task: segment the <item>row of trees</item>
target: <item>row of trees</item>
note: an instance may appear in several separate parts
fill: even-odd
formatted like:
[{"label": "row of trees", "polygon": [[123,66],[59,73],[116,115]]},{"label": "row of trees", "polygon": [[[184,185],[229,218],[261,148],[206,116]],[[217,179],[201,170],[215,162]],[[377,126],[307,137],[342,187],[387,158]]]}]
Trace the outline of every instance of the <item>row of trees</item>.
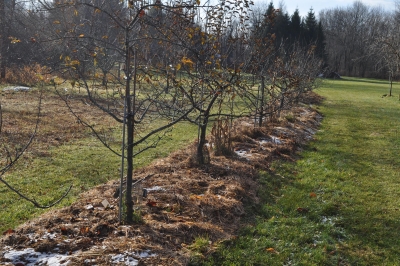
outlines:
[{"label": "row of trees", "polygon": [[[316,46],[315,54],[324,60],[329,69],[343,75],[386,78],[393,75],[397,72],[394,51],[398,38],[396,34],[399,23],[398,7],[394,12],[385,11],[381,8],[373,7],[364,4],[360,1],[355,1],[352,5],[320,11],[318,21],[312,9],[302,18],[297,10],[291,15],[286,12],[284,8],[276,9],[272,2],[263,6],[250,10],[238,9],[234,15],[247,16],[249,25],[246,34],[268,39],[274,46],[275,52],[284,44],[286,50],[296,44],[305,48],[311,44]],[[0,0],[0,37],[0,78],[5,79],[6,69],[17,68],[27,64],[37,63],[44,66],[50,66],[55,69],[62,63],[59,59],[60,54],[68,54],[67,48],[72,46],[72,39],[65,46],[54,47],[54,43],[39,41],[40,36],[46,35],[56,37],[55,35],[67,37],[69,28],[94,35],[103,36],[115,41],[121,29],[114,20],[114,26],[110,27],[110,21],[103,12],[94,16],[90,6],[70,8],[70,15],[62,14],[51,6],[57,3],[60,7],[63,1],[38,2],[34,1],[29,4],[25,1],[11,0]],[[157,60],[169,65],[173,54],[166,51],[156,51],[156,46],[154,41],[150,47],[146,47],[147,58],[152,61]],[[94,1],[97,6],[119,14],[126,14],[128,9],[124,2],[112,1],[106,4]],[[103,48],[101,60],[110,62],[102,65],[104,75],[113,67],[112,61],[122,61],[112,53],[112,46]],[[160,21],[167,20],[169,16],[155,6],[145,12],[146,16]],[[236,28],[237,22],[234,18],[226,28],[225,33],[229,32],[231,38],[236,38],[235,34],[240,34]],[[191,16],[199,20],[199,8],[192,10]],[[235,55],[231,54],[224,62],[228,64]],[[392,52],[387,53],[389,40]],[[216,19],[223,22],[224,15]],[[87,62],[80,67],[89,67]],[[207,18],[208,23],[215,22]],[[49,10],[44,11],[43,7]]]},{"label": "row of trees", "polygon": [[[191,0],[147,1],[94,0],[54,1],[33,1],[28,5],[13,1],[13,15],[9,20],[25,29],[2,38],[2,47],[7,47],[7,56],[1,60],[9,64],[19,61],[19,65],[35,63],[45,67],[58,78],[50,81],[59,92],[59,78],[65,78],[76,89],[65,94],[58,92],[66,104],[79,121],[89,127],[106,147],[122,158],[120,196],[122,208],[123,191],[125,198],[125,220],[132,223],[133,217],[132,186],[134,165],[133,157],[150,148],[154,148],[174,124],[184,120],[196,124],[199,129],[198,145],[192,160],[201,165],[209,162],[206,139],[209,122],[246,116],[256,117],[256,126],[261,126],[268,117],[279,116],[281,110],[288,108],[316,86],[316,77],[321,72],[322,58],[318,53],[317,39],[308,38],[311,34],[311,26],[304,27],[302,34],[288,41],[277,35],[276,26],[281,13],[271,6],[256,24],[250,8],[252,2],[247,0],[231,1],[220,1],[216,4]],[[89,121],[85,121],[74,112],[73,98],[82,97],[82,89],[91,104],[113,118],[123,126],[122,148],[118,149]],[[17,60],[8,54],[18,54]],[[126,186],[123,185],[126,171]]]}]

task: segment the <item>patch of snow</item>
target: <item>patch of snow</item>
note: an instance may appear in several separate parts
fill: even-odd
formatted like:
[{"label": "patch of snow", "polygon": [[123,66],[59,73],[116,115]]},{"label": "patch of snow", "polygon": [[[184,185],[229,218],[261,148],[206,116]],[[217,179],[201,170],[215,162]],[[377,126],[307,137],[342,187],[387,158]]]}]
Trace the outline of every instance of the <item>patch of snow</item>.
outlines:
[{"label": "patch of snow", "polygon": [[140,251],[137,253],[133,253],[136,255],[140,257],[141,258],[146,258],[155,256],[155,254],[151,254],[151,251],[150,250],[146,250],[144,251]]},{"label": "patch of snow", "polygon": [[165,189],[159,186],[153,186],[155,187],[147,188],[145,189],[149,192],[154,191],[164,191]]},{"label": "patch of snow", "polygon": [[32,89],[33,88],[22,86],[17,86],[15,87],[7,87],[2,90],[5,91],[16,91],[14,92],[23,91],[28,91]]},{"label": "patch of snow", "polygon": [[245,150],[236,150],[235,153],[240,157],[242,157],[248,159],[247,157],[251,157],[252,155],[252,154]]},{"label": "patch of snow", "polygon": [[280,145],[285,143],[285,141],[278,137],[272,136],[268,136],[271,138],[269,139],[259,139],[261,140],[257,142],[261,145],[268,143],[272,143],[275,144]]},{"label": "patch of snow", "polygon": [[33,248],[27,248],[23,250],[15,250],[9,247],[6,247],[6,250],[3,255],[5,259],[11,260],[12,266],[20,262],[27,266],[44,265],[61,266],[65,266],[70,265],[70,261],[68,260],[68,256],[59,254],[45,253],[35,252]]},{"label": "patch of snow", "polygon": [[135,266],[139,264],[139,261],[131,257],[126,253],[124,254],[118,254],[111,257],[111,263],[117,264],[122,263],[123,263],[128,266]]},{"label": "patch of snow", "polygon": [[50,239],[52,240],[56,238],[58,236],[54,233],[49,233],[47,232],[40,238],[44,240],[45,239]]},{"label": "patch of snow", "polygon": [[270,136],[272,140],[272,142],[275,144],[279,144],[277,145],[283,144],[283,141],[279,138],[274,136]]},{"label": "patch of snow", "polygon": [[[70,260],[71,256],[53,253],[43,253],[37,252],[32,248],[28,248],[21,250],[15,250],[8,246],[7,245],[3,251],[3,257],[11,262],[4,264],[5,265],[14,265],[18,263],[22,263],[26,266],[48,265],[49,266],[65,266],[72,265]],[[123,254],[118,254],[111,256],[110,264],[121,264],[129,266],[135,266],[139,264],[139,260],[134,258],[147,258],[152,257],[157,255],[152,254],[150,250],[143,250],[145,251],[131,252],[126,252]],[[86,259],[84,263],[93,263],[96,261],[93,259]]]}]

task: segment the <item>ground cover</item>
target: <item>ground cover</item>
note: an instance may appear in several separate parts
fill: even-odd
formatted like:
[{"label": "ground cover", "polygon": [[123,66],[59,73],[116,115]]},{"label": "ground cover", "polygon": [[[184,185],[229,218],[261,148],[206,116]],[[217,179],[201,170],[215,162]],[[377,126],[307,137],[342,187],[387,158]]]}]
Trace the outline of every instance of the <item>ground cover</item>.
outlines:
[{"label": "ground cover", "polygon": [[[58,210],[51,211],[15,229],[3,231],[6,235],[1,246],[3,263],[8,263],[16,260],[33,263],[43,260],[56,260],[80,264],[108,265],[116,260],[127,262],[157,263],[162,265],[187,264],[213,249],[221,239],[228,239],[233,236],[248,213],[247,203],[259,202],[257,191],[259,170],[268,171],[269,164],[276,157],[290,158],[302,143],[310,139],[318,126],[320,115],[306,106],[298,106],[283,116],[278,123],[267,124],[269,126],[255,131],[252,121],[241,120],[234,135],[234,143],[235,153],[228,157],[214,156],[211,164],[203,167],[196,166],[191,159],[194,147],[179,151],[136,172],[138,178],[149,177],[140,185],[148,190],[148,196],[144,201],[139,197],[136,205],[139,209],[136,214],[137,225],[121,226],[117,224],[117,200],[113,196],[118,185],[116,181],[112,180],[80,195],[79,199],[68,207]],[[100,160],[92,157],[95,162],[86,166],[96,175],[93,166],[98,167]],[[105,178],[101,173],[96,178]],[[205,243],[209,244],[205,247],[200,245]]]},{"label": "ground cover", "polygon": [[[399,160],[396,156],[399,147],[398,98],[382,96],[387,93],[388,85],[384,82],[353,79],[327,82],[318,92],[326,98],[322,106],[312,105],[324,115],[324,120],[315,140],[305,147],[301,144],[312,139],[321,118],[317,111],[302,106],[284,114],[279,124],[272,124],[260,131],[249,130],[250,122],[242,121],[234,139],[235,157],[213,156],[212,165],[198,168],[190,161],[190,149],[174,153],[170,156],[136,172],[137,178],[148,177],[139,188],[147,188],[148,198],[138,200],[137,225],[119,226],[116,222],[116,200],[113,195],[118,184],[113,180],[81,195],[70,207],[50,212],[20,227],[4,232],[6,236],[2,240],[3,262],[8,263],[16,258],[34,261],[56,259],[60,264],[75,263],[105,265],[121,263],[134,266],[138,263],[164,265],[343,265],[398,265],[399,236],[396,232],[399,218],[398,197]],[[20,255],[23,251],[33,254],[34,249],[34,256]],[[251,224],[238,232],[242,224]],[[106,199],[109,205],[101,203]]]},{"label": "ground cover", "polygon": [[[223,243],[216,252],[209,256],[205,265],[399,265],[400,236],[398,229],[400,225],[399,191],[400,161],[398,155],[400,144],[400,103],[397,97],[400,91],[398,83],[395,87],[395,97],[386,97],[389,87],[386,81],[344,78],[346,79],[326,82],[317,92],[326,98],[323,104],[318,110],[324,115],[323,123],[315,138],[303,151],[296,162],[277,162],[270,168],[275,173],[265,173],[261,179],[264,185],[259,191],[264,197],[263,209],[259,212],[257,221],[244,229],[237,239]],[[277,192],[270,193],[275,188]]]}]

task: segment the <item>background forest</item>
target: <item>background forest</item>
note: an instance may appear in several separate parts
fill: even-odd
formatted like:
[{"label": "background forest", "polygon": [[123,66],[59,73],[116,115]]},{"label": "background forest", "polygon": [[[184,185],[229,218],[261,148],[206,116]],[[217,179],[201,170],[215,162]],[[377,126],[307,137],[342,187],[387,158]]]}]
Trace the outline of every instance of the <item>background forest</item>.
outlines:
[{"label": "background forest", "polygon": [[[399,39],[398,33],[399,15],[398,10],[388,12],[381,8],[371,7],[357,0],[351,5],[323,10],[317,15],[312,9],[306,14],[299,14],[298,9],[292,14],[287,13],[284,9],[266,1],[265,4],[259,4],[248,9],[242,15],[248,17],[250,27],[245,29],[254,36],[269,36],[274,43],[275,48],[284,46],[289,47],[295,43],[304,46],[312,44],[316,46],[318,56],[324,60],[325,68],[343,75],[350,76],[378,78],[386,78],[396,75],[399,55],[397,44]],[[0,76],[3,81],[14,82],[22,82],[17,73],[10,73],[23,69],[32,69],[46,66],[55,69],[65,62],[59,58],[65,54],[66,47],[59,46],[49,42],[58,30],[59,39],[65,33],[60,29],[61,22],[60,18],[67,19],[66,14],[71,18],[76,17],[68,23],[81,23],[85,21],[91,21],[91,26],[80,27],[81,35],[95,30],[102,36],[107,36],[108,39],[117,38],[118,33],[110,28],[106,21],[94,28],[95,20],[88,6],[81,12],[76,9],[71,9],[59,17],[60,8],[54,9],[57,3],[68,3],[68,1],[36,1],[0,0],[1,45],[0,58]],[[107,62],[103,67],[104,74],[110,70],[113,62],[121,61],[116,54],[111,52],[112,48],[108,47],[108,53],[100,59]],[[238,34],[237,21],[224,28],[224,35],[232,37]],[[148,51],[147,58],[156,56],[162,57],[153,44],[153,48]],[[111,1],[108,8],[123,8],[122,1]],[[156,14],[167,17],[167,13],[153,10],[145,15]],[[205,21],[197,15],[195,23],[200,24]],[[240,9],[237,14],[245,9]],[[86,62],[85,68],[89,67]]]}]

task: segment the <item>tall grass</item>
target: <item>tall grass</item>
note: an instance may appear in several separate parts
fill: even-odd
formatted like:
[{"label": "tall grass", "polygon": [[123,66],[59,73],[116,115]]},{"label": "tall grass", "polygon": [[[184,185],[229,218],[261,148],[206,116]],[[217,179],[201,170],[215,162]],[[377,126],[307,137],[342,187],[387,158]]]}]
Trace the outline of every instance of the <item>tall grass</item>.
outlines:
[{"label": "tall grass", "polygon": [[[313,142],[309,144],[299,156],[297,163],[278,162],[272,167],[273,173],[261,173],[261,180],[263,185],[258,194],[265,200],[258,208],[254,208],[256,217],[251,226],[246,227],[236,239],[219,243],[219,248],[202,264],[209,265],[400,265],[400,184],[400,159],[398,155],[400,146],[400,103],[397,97],[381,97],[389,91],[389,85],[383,81],[347,78],[342,80],[326,82],[317,92],[326,98],[319,110],[324,116],[323,123]],[[400,86],[396,84],[394,90],[395,96],[400,93]]]}]

